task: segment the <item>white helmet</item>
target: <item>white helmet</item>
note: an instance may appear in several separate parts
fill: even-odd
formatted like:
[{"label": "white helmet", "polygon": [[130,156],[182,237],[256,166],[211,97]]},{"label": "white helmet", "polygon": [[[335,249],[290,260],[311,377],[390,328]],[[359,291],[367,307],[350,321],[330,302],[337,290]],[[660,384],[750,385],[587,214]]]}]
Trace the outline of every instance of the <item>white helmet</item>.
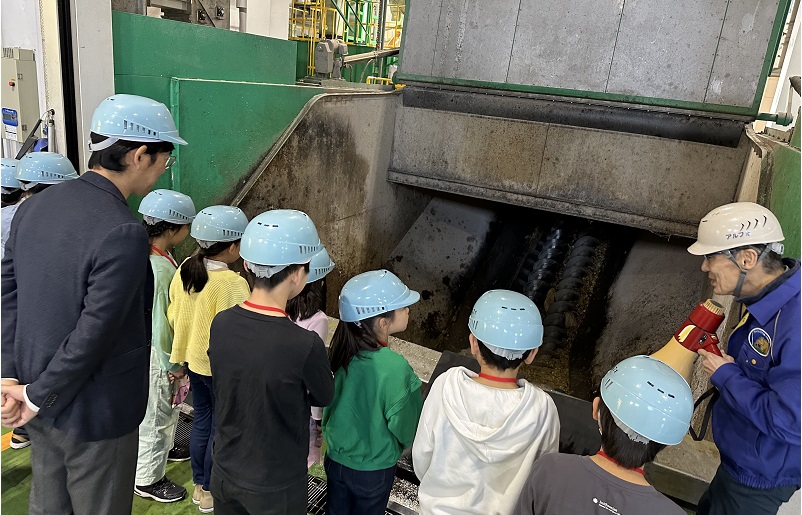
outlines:
[{"label": "white helmet", "polygon": [[774,214],[768,209],[758,204],[750,202],[738,202],[724,205],[710,211],[700,222],[697,237],[697,241],[688,248],[688,252],[694,255],[702,255],[711,254],[742,246],[777,243],[770,249],[780,254],[784,251],[783,245],[778,243],[785,239],[779,222]]}]

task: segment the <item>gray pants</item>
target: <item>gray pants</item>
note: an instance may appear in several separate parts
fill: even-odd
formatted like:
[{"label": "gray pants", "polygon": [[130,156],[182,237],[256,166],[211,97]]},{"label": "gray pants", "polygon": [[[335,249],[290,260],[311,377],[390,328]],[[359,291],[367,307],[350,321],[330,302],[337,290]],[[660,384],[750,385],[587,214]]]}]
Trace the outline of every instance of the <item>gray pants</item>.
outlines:
[{"label": "gray pants", "polygon": [[162,351],[154,344],[151,349],[149,393],[147,409],[143,420],[139,427],[139,440],[135,484],[142,486],[148,486],[158,481],[164,477],[169,452],[173,445],[180,409],[172,407],[172,399],[174,392],[173,386],[169,381],[166,370],[162,370],[158,354]]},{"label": "gray pants", "polygon": [[37,417],[26,425],[31,439],[31,460],[32,478],[29,511],[31,515],[64,515],[72,513],[76,515],[127,515],[131,513],[137,452],[138,433],[135,429],[129,434],[119,438],[94,442],[78,442],[62,431],[51,427],[48,420],[41,420]]}]

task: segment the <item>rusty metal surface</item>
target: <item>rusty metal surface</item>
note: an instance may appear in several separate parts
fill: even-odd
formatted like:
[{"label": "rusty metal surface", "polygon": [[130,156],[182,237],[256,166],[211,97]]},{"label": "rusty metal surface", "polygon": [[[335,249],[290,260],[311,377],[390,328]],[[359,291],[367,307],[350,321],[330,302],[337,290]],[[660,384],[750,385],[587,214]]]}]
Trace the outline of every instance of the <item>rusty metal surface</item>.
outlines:
[{"label": "rusty metal surface", "polygon": [[699,219],[712,208],[735,200],[750,143],[744,136],[735,148],[640,135],[505,118],[403,106],[397,114],[392,158],[388,178],[394,182],[626,225],[664,234],[694,236]]},{"label": "rusty metal surface", "polygon": [[348,278],[366,270],[379,268],[430,200],[430,193],[390,183],[386,179],[393,134],[393,122],[400,97],[390,94],[332,94],[320,96],[286,134],[280,147],[263,164],[237,198],[240,206],[250,218],[263,211],[274,208],[300,209],[308,213],[315,223],[322,240],[337,265],[327,277],[328,289],[328,314],[337,314],[337,293]]}]

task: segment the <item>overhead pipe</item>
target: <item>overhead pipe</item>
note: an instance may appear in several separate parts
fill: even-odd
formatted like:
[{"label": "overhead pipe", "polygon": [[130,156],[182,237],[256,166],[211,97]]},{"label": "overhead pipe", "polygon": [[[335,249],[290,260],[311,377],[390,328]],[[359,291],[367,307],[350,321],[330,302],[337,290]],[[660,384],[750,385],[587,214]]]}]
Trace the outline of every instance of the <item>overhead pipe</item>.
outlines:
[{"label": "overhead pipe", "polygon": [[394,49],[390,49],[377,51],[373,51],[364,53],[349,55],[344,57],[344,64],[349,64],[357,62],[368,61],[373,59],[395,55],[399,53],[400,49],[395,47]]},{"label": "overhead pipe", "polygon": [[799,94],[800,94],[800,76],[794,76],[789,78],[790,86],[788,93],[787,103],[785,112],[779,113],[759,113],[757,116],[757,120],[772,122],[783,126],[787,126],[793,124],[794,116],[791,111],[792,103],[792,90]]}]

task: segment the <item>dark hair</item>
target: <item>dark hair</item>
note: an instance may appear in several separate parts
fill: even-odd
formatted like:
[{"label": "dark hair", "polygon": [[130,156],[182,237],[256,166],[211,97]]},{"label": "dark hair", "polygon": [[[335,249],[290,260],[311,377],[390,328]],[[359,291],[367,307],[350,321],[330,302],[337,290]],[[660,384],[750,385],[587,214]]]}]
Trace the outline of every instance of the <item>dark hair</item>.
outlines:
[{"label": "dark hair", "polygon": [[200,248],[197,253],[190,257],[181,266],[181,278],[184,289],[188,294],[194,291],[198,293],[202,291],[205,285],[208,281],[208,273],[204,262],[204,258],[209,258],[217,255],[223,252],[233,245],[237,244],[241,241],[239,240],[224,242],[217,242],[206,248]]},{"label": "dark hair", "polygon": [[359,327],[356,323],[340,321],[333,335],[329,349],[329,358],[332,372],[336,373],[338,369],[342,368],[347,372],[348,366],[353,358],[358,357],[358,353],[363,350],[376,351],[380,349],[381,345],[375,334],[375,325],[380,318],[388,319],[392,321],[395,315],[395,311],[390,311],[361,321]]},{"label": "dark hair", "polygon": [[[28,194],[33,195],[42,191],[54,185],[52,184],[38,183],[23,192]],[[20,181],[24,184],[29,184],[29,181]]]},{"label": "dark hair", "polygon": [[642,443],[631,440],[617,425],[604,401],[599,398],[599,419],[602,432],[601,438],[603,450],[614,462],[623,467],[631,469],[641,467],[645,464],[653,461],[658,453],[667,446],[652,441]]},{"label": "dark hair", "polygon": [[521,358],[511,360],[497,355],[490,351],[484,343],[477,339],[478,348],[483,359],[489,366],[500,371],[517,368],[526,360],[532,351],[531,349],[524,352]]},{"label": "dark hair", "polygon": [[0,203],[1,201],[4,207],[16,204],[20,199],[24,192],[22,189],[18,189],[10,193],[4,193],[0,194]]},{"label": "dark hair", "polygon": [[178,224],[165,221],[160,221],[154,224],[149,224],[143,220],[143,225],[146,229],[148,234],[149,241],[156,237],[161,235],[169,230],[178,231],[186,224]]},{"label": "dark hair", "polygon": [[286,310],[292,320],[304,320],[309,318],[319,311],[325,312],[326,306],[326,295],[325,278],[306,285],[304,288],[297,296],[288,301]]},{"label": "dark hair", "polygon": [[[173,151],[174,147],[173,143],[160,141],[156,142],[139,142],[119,140],[107,148],[92,152],[88,162],[88,168],[92,169],[98,166],[111,171],[125,171],[124,158],[130,152],[143,146],[147,147],[146,153],[151,157],[151,163],[155,160],[155,156],[160,153],[169,153]],[[107,139],[107,137],[90,131],[90,136],[92,143],[99,143]]]},{"label": "dark hair", "polygon": [[311,264],[307,263],[304,264],[296,264],[290,265],[274,275],[268,278],[266,277],[257,277],[250,271],[247,272],[252,276],[253,285],[253,289],[263,289],[269,291],[271,291],[285,281],[291,274],[300,269],[304,269],[307,273]]}]

